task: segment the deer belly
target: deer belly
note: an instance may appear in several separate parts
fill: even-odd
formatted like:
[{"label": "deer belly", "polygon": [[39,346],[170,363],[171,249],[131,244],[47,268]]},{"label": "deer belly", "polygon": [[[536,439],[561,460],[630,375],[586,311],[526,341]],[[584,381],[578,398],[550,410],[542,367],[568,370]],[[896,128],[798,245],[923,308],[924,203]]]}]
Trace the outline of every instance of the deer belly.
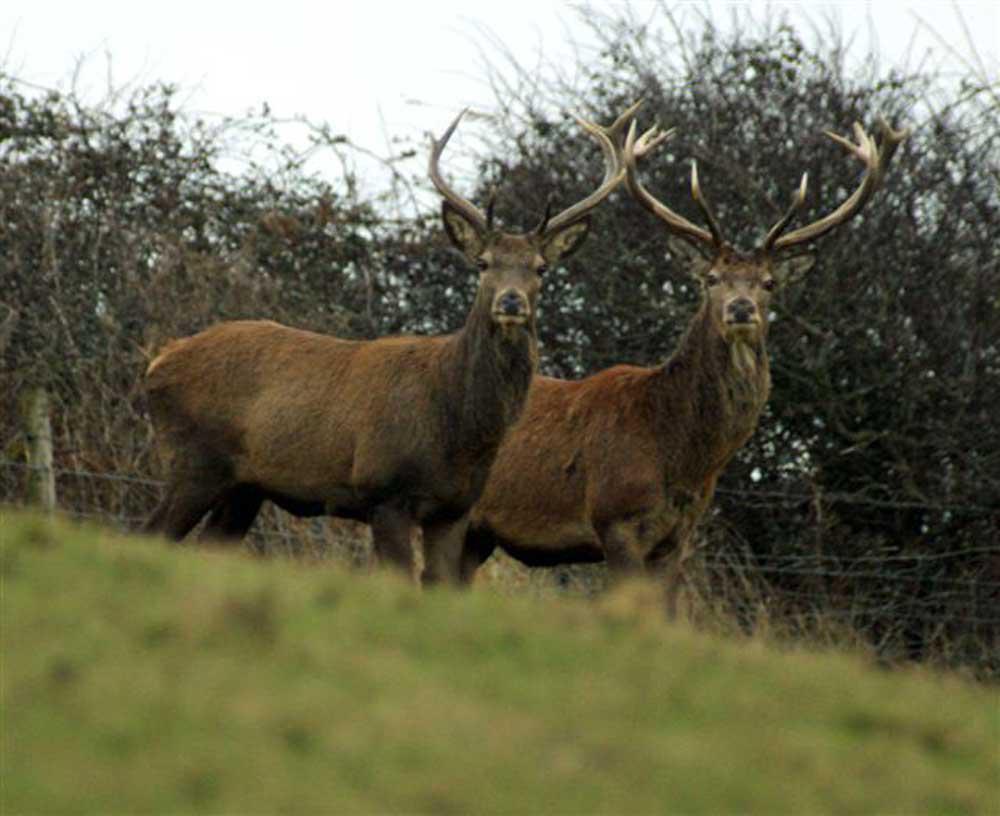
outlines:
[{"label": "deer belly", "polygon": [[494,532],[500,547],[508,554],[530,567],[541,567],[575,563],[594,563],[602,561],[604,557],[600,543],[592,528],[579,527],[569,528],[546,530],[544,534],[515,539]]},{"label": "deer belly", "polygon": [[592,526],[584,520],[574,521],[560,521],[549,518],[537,519],[533,525],[530,518],[521,517],[505,524],[496,519],[490,520],[486,525],[497,538],[507,552],[530,566],[542,566],[551,564],[600,561],[603,557],[599,540]]}]

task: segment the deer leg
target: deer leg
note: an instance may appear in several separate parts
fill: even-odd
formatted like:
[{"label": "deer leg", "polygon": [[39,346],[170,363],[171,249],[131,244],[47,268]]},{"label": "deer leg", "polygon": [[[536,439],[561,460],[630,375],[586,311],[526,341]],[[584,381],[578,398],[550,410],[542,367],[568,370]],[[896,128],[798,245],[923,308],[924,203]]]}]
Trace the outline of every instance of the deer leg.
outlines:
[{"label": "deer leg", "polygon": [[166,493],[160,503],[142,527],[144,533],[161,534],[174,541],[181,541],[201,519],[232,487],[231,473],[227,463],[216,458],[187,454],[180,458],[168,482]]},{"label": "deer leg", "polygon": [[168,488],[167,493],[143,526],[143,532],[151,534],[161,534],[178,543],[194,527],[217,500],[219,492],[219,486],[201,483],[185,481],[172,483]]},{"label": "deer leg", "polygon": [[634,524],[626,521],[609,524],[599,536],[602,548],[609,571],[612,580],[620,580],[626,577],[642,574],[644,570],[644,561],[639,555],[639,537]]},{"label": "deer leg", "polygon": [[264,496],[258,488],[250,485],[238,485],[214,506],[210,514],[204,532],[205,537],[236,542],[244,537],[254,522],[263,502]]},{"label": "deer leg", "polygon": [[483,530],[469,528],[466,533],[461,553],[459,571],[459,582],[465,586],[472,582],[477,571],[491,556],[496,546],[496,542],[492,534]]},{"label": "deer leg", "polygon": [[445,582],[455,585],[462,583],[462,568],[463,547],[469,522],[467,513],[456,519],[449,519],[425,523],[423,527],[424,539],[424,553],[425,567],[423,575],[423,583],[428,586]]},{"label": "deer leg", "polygon": [[412,541],[415,525],[410,515],[400,508],[391,504],[378,505],[372,512],[369,521],[372,530],[373,546],[378,561],[397,569],[411,578],[415,578],[414,550]]},{"label": "deer leg", "polygon": [[678,607],[679,599],[686,583],[684,565],[691,553],[691,549],[688,537],[671,535],[659,542],[647,559],[648,567],[662,578],[666,613],[669,619],[676,620],[678,616]]}]

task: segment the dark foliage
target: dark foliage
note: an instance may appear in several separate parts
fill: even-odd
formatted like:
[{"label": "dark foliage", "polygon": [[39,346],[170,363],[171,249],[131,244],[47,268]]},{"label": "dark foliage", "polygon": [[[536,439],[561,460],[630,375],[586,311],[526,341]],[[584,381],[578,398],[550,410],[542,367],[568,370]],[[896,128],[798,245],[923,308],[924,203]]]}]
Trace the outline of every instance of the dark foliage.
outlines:
[{"label": "dark foliage", "polygon": [[273,139],[273,122],[265,115],[211,125],[180,114],[172,87],[156,86],[138,91],[111,112],[85,107],[70,95],[20,95],[16,81],[0,75],[0,317],[3,322],[3,448],[9,456],[19,451],[16,396],[29,384],[44,385],[54,395],[57,466],[95,472],[150,473],[148,428],[134,390],[151,354],[169,337],[189,334],[222,319],[262,316],[307,328],[367,337],[385,331],[377,316],[401,308],[395,293],[375,286],[373,272],[388,247],[397,247],[402,237],[380,244],[381,226],[371,207],[303,170],[293,153],[270,147],[273,168],[250,164],[238,176],[224,170],[234,135],[266,144]]}]

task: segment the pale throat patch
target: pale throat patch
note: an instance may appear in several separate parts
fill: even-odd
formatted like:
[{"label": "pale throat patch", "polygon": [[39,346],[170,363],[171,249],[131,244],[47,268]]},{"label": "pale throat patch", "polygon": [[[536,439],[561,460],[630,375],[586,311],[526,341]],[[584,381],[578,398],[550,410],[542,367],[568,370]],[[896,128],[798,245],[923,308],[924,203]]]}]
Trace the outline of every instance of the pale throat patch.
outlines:
[{"label": "pale throat patch", "polygon": [[758,365],[757,356],[750,344],[738,338],[733,340],[730,344],[731,361],[734,368],[746,377],[751,377],[756,374]]}]

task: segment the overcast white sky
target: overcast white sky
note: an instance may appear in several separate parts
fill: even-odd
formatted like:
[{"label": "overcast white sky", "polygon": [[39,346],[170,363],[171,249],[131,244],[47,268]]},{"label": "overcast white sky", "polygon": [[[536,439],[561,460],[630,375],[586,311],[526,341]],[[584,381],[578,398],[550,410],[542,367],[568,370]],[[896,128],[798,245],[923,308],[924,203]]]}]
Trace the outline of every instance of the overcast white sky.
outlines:
[{"label": "overcast white sky", "polygon": [[[184,88],[184,107],[190,111],[238,115],[265,102],[281,117],[303,114],[315,121],[323,121],[374,152],[385,155],[384,135],[410,135],[443,130],[458,109],[467,105],[489,110],[492,96],[484,81],[477,45],[487,30],[504,42],[521,64],[533,64],[542,49],[547,60],[570,59],[569,41],[587,41],[588,33],[571,3],[550,0],[431,0],[424,2],[389,0],[337,0],[325,3],[299,0],[233,2],[218,0],[151,2],[5,0],[0,17],[0,63],[7,73],[39,86],[66,89],[72,85],[74,68],[83,58],[85,68],[77,80],[77,89],[98,100],[110,83],[117,87],[129,82],[170,81]],[[857,29],[863,43],[871,19],[885,63],[900,60],[910,46],[919,16],[944,42],[969,52],[954,2],[770,3],[771,8],[789,8],[794,20],[804,13],[816,21],[833,12],[848,32]],[[958,2],[976,48],[995,72],[1000,54],[1000,1]],[[931,47],[946,61],[946,50],[926,27],[917,36],[918,54]],[[733,4],[712,1],[711,8],[721,22]],[[647,0],[630,0],[639,13],[652,7]],[[765,3],[751,5],[763,13]]]}]

